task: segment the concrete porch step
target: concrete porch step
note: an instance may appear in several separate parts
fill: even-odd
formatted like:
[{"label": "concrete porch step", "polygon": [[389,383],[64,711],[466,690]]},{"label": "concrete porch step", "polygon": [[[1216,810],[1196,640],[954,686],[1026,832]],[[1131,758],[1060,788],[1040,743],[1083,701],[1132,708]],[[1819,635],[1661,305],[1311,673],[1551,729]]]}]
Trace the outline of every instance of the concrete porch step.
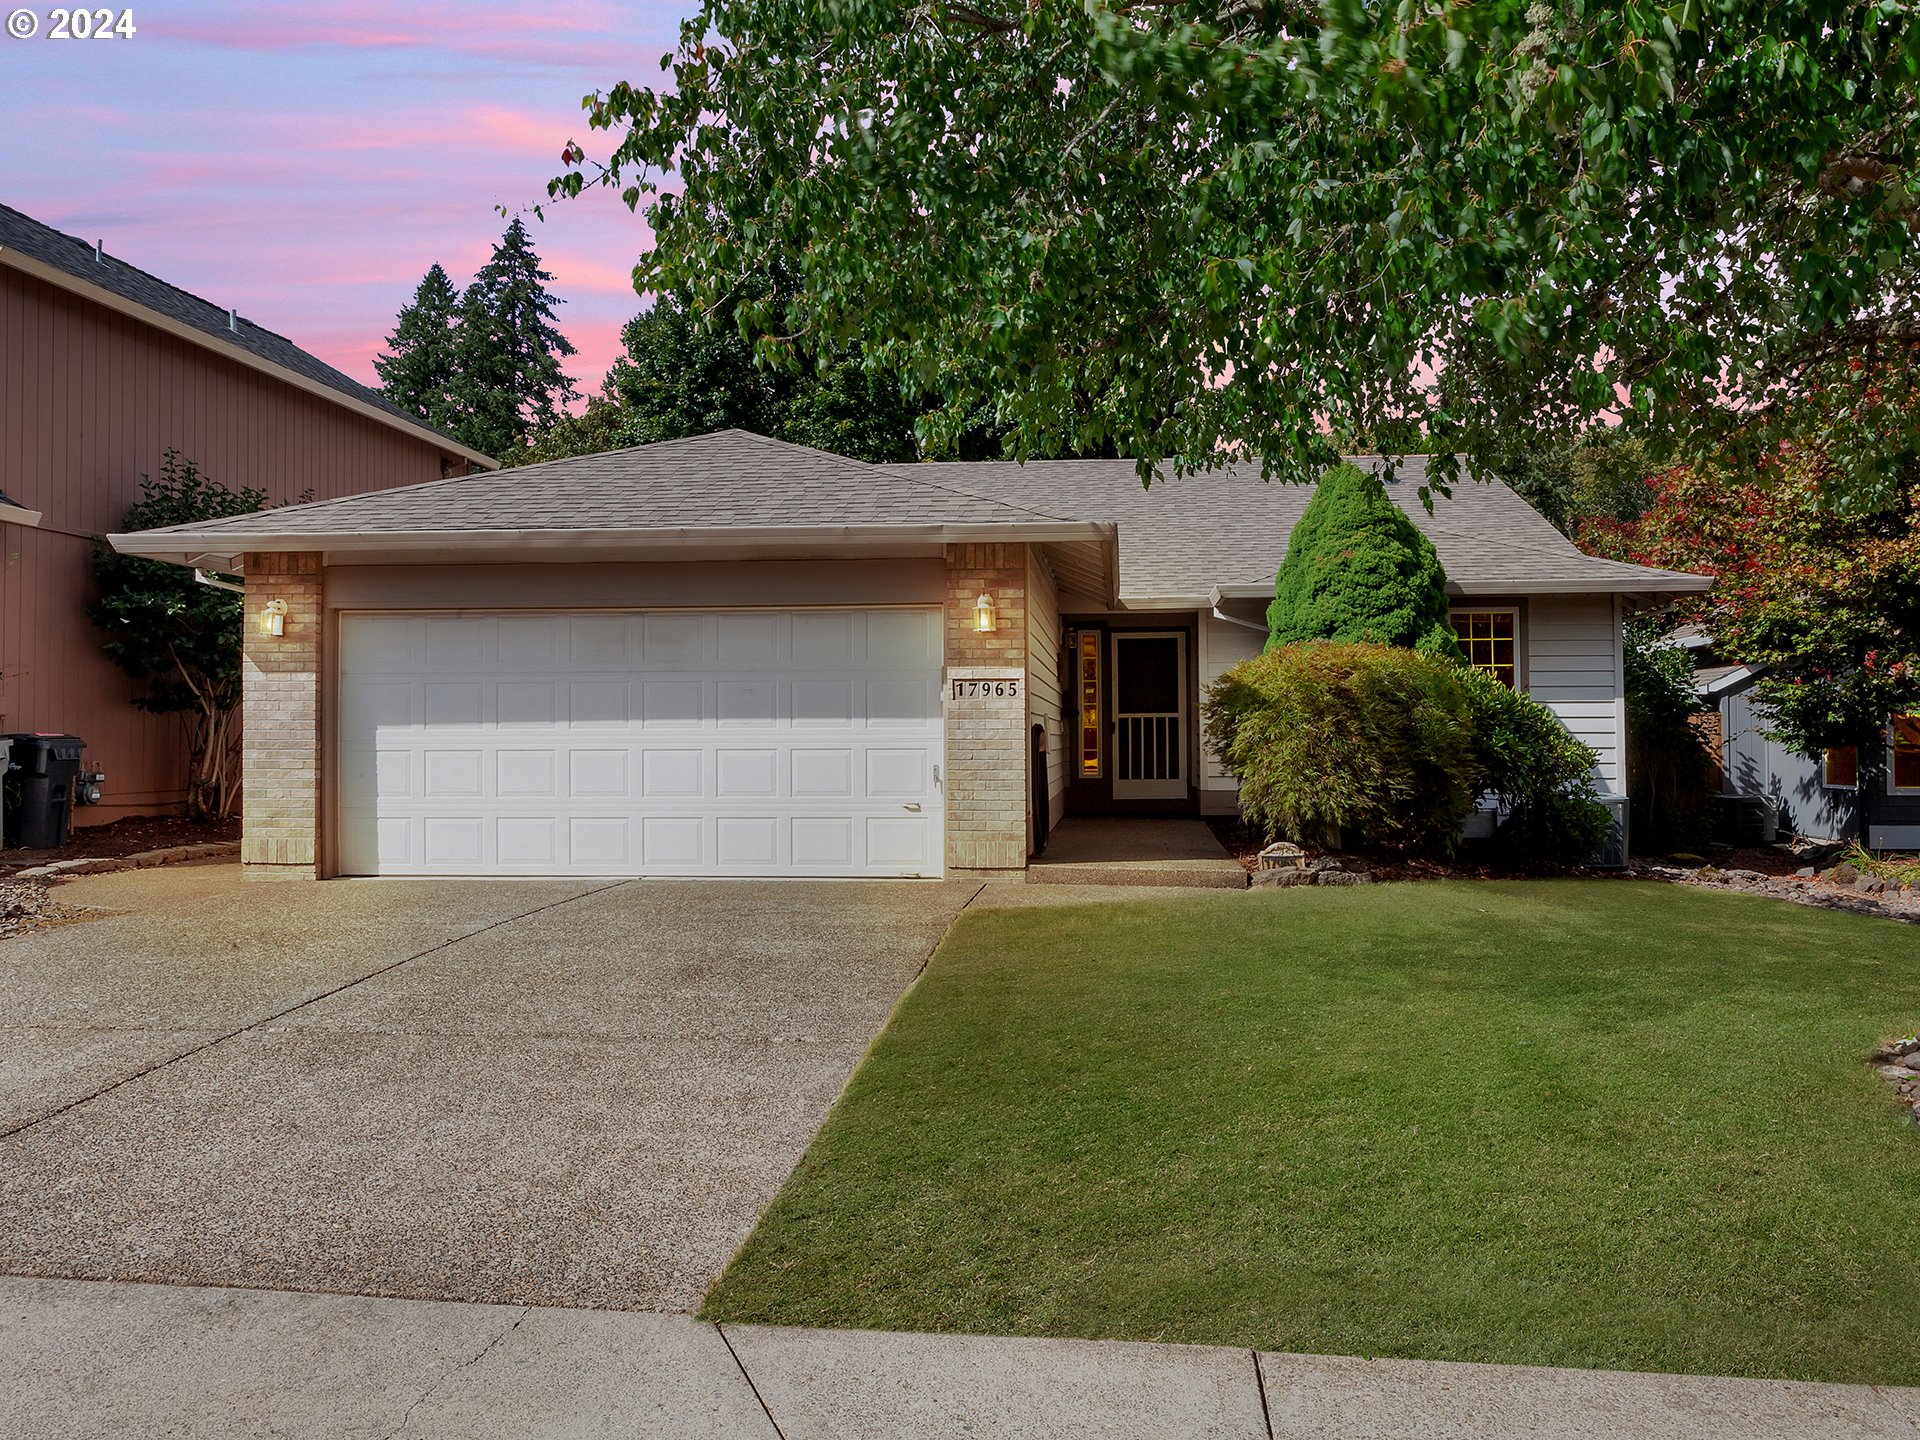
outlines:
[{"label": "concrete porch step", "polygon": [[1250,874],[1230,856],[1205,823],[1190,819],[1071,817],[1060,821],[1049,837],[1046,852],[1032,861],[1027,872],[1028,883],[1237,889],[1248,888]]}]

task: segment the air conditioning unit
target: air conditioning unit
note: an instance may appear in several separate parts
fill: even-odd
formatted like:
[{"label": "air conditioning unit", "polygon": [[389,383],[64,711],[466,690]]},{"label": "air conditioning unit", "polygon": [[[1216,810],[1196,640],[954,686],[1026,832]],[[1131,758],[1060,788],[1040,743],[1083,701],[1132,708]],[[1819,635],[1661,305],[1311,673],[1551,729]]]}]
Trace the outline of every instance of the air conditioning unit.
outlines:
[{"label": "air conditioning unit", "polygon": [[1758,795],[1722,795],[1717,797],[1716,837],[1723,842],[1738,847],[1756,847],[1774,843],[1778,826],[1778,806],[1772,798]]},{"label": "air conditioning unit", "polygon": [[1629,801],[1625,795],[1602,794],[1596,798],[1609,810],[1611,821],[1608,837],[1589,863],[1596,868],[1624,869],[1628,862],[1628,839]]}]

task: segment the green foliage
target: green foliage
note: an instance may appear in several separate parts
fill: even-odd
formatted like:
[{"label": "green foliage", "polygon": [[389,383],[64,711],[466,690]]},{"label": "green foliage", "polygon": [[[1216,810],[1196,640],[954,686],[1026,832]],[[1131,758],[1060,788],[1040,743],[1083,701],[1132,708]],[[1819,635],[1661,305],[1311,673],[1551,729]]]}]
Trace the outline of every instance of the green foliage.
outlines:
[{"label": "green foliage", "polygon": [[1654,498],[1650,478],[1659,467],[1647,439],[1605,425],[1571,441],[1537,449],[1519,449],[1498,464],[1500,477],[1564,534],[1576,535],[1582,526],[1595,521],[1625,523],[1637,520]]},{"label": "green foliage", "polygon": [[1268,610],[1269,649],[1314,639],[1405,646],[1430,654],[1459,658],[1460,652],[1450,620],[1444,571],[1432,544],[1388,495],[1379,475],[1344,464],[1328,470],[1294,530],[1275,582],[1276,595]]},{"label": "green foliage", "polygon": [[[190,570],[169,563],[122,555],[99,541],[93,554],[96,597],[87,607],[88,616],[103,633],[103,650],[113,663],[141,683],[141,693],[133,703],[145,711],[185,716],[189,775],[188,812],[196,816],[226,815],[238,791],[233,776],[238,729],[234,715],[241,698],[241,596],[198,583]],[[267,492],[254,488],[229,489],[169,448],[158,477],[142,476],[139,497],[123,516],[123,529],[134,531],[257,512],[268,504]]]},{"label": "green foliage", "polygon": [[1704,709],[1694,686],[1694,665],[1688,651],[1667,641],[1666,625],[1658,619],[1632,619],[1625,628],[1624,673],[1628,727],[1628,775],[1631,810],[1630,836],[1636,852],[1651,854],[1696,847],[1707,838],[1711,825],[1714,759],[1694,718]]},{"label": "green foliage", "polygon": [[[1173,7],[987,0],[930,12],[908,0],[706,0],[685,23],[657,90],[625,83],[586,99],[586,124],[611,144],[598,161],[570,143],[554,196],[604,182],[645,213],[652,241],[636,273],[643,290],[686,293],[703,310],[734,294],[763,294],[773,266],[803,255],[794,302],[742,316],[757,345],[865,341],[862,362],[940,397],[936,428],[992,404],[1018,455],[1087,450],[1109,441],[1145,465],[1209,468],[1238,453],[1303,482],[1334,461],[1334,433],[1493,465],[1517,440],[1543,447],[1622,410],[1647,434],[1689,443],[1736,426],[1759,442],[1815,389],[1861,393],[1851,362],[1915,330],[1920,50],[1913,7],[1888,0],[1778,0],[1768,4],[1364,4],[1357,0],[1260,6],[1209,0]],[[1870,484],[1896,437],[1862,424],[1842,457],[1849,481]]]},{"label": "green foliage", "polygon": [[564,407],[578,397],[575,382],[562,370],[563,359],[577,352],[552,322],[559,300],[546,289],[553,277],[543,269],[522,221],[513,220],[465,292],[457,292],[441,266],[434,263],[417,288],[412,302],[403,308],[375,366],[387,399],[481,453],[499,457],[538,440],[569,418]]},{"label": "green foliage", "polygon": [[460,299],[457,320],[457,356],[453,389],[459,437],[472,447],[492,456],[504,456],[525,440],[545,434],[560,418],[565,404],[578,398],[574,381],[562,370],[562,361],[576,350],[552,322],[558,300],[546,290],[553,277],[543,269],[523,223],[516,217]]},{"label": "green foliage", "polygon": [[435,262],[422,279],[411,303],[400,310],[393,332],[387,337],[385,350],[373,362],[388,400],[429,424],[451,433],[460,422],[454,394],[458,360],[458,335],[454,325],[460,296],[443,268]]},{"label": "green foliage", "polygon": [[1503,816],[1495,833],[1495,849],[1508,864],[1564,866],[1588,863],[1604,845],[1611,827],[1610,813],[1597,799],[1594,783],[1596,752],[1572,735],[1550,709],[1479,669],[1462,667],[1472,715],[1472,750],[1480,792],[1496,802]]},{"label": "green foliage", "polygon": [[1227,671],[1208,689],[1205,707],[1207,745],[1240,780],[1240,809],[1254,825],[1312,845],[1450,854],[1475,793],[1470,700],[1460,665],[1390,645],[1314,642],[1270,650]]},{"label": "green foliage", "polygon": [[846,355],[789,368],[759,364],[729,312],[713,317],[696,316],[682,300],[668,294],[628,323],[623,332],[624,348],[582,416],[564,418],[529,445],[504,457],[514,465],[687,437],[735,427],[873,462],[914,460],[914,411],[901,396],[899,384],[870,373]]}]

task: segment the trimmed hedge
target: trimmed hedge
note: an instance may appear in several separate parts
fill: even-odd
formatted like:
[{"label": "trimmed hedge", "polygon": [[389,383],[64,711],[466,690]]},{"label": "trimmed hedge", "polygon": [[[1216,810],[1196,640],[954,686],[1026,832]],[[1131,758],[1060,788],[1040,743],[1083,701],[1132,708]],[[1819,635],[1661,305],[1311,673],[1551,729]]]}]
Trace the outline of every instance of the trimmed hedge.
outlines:
[{"label": "trimmed hedge", "polygon": [[1450,853],[1475,793],[1471,702],[1461,667],[1395,646],[1318,642],[1273,649],[1228,671],[1208,689],[1205,732],[1210,747],[1239,778],[1241,810],[1254,825],[1317,846]]},{"label": "trimmed hedge", "polygon": [[1570,734],[1547,707],[1466,665],[1394,646],[1312,642],[1275,649],[1232,668],[1210,687],[1204,704],[1208,746],[1240,780],[1240,807],[1249,821],[1266,832],[1316,846],[1446,856],[1457,848],[1462,823],[1480,796],[1492,796],[1503,812],[1494,847],[1514,864],[1583,864],[1599,851],[1611,820],[1593,792],[1594,751]]}]

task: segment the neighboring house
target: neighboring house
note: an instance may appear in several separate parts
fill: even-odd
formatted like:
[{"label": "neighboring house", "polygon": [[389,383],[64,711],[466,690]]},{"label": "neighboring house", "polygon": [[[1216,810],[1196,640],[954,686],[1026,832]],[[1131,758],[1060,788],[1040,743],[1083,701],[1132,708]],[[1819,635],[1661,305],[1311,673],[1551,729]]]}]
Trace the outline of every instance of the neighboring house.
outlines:
[{"label": "neighboring house", "polygon": [[[734,431],[112,540],[126,552],[244,571],[247,588],[247,861],[253,874],[927,875],[1021,869],[1047,826],[1067,813],[1231,813],[1236,783],[1202,748],[1197,713],[1207,683],[1262,648],[1272,579],[1311,492],[1234,469],[1141,485],[1131,461],[871,465]],[[1422,509],[1417,459],[1390,475],[1389,489],[1440,550],[1456,596],[1455,618],[1471,657],[1541,699],[1598,752],[1601,786],[1623,793],[1622,610],[1706,587],[1706,579],[1585,557],[1504,485],[1468,483]]]},{"label": "neighboring house", "polygon": [[[1756,703],[1756,687],[1766,667],[1725,660],[1716,650],[1711,636],[1696,627],[1682,626],[1675,637],[1695,658],[1695,689],[1709,705],[1719,744],[1722,794],[1766,803],[1779,833],[1823,840],[1853,839],[1860,834],[1860,767],[1857,746],[1838,747],[1813,756],[1796,751],[1769,734],[1769,719]],[[1920,849],[1920,717],[1897,716],[1888,728],[1884,775],[1874,783],[1882,791],[1869,797],[1867,845],[1874,849]]]},{"label": "neighboring house", "polygon": [[225,486],[262,488],[278,504],[309,494],[322,498],[437,479],[495,462],[428,427],[283,338],[20,213],[0,205],[0,495],[0,731],[72,731],[88,741],[87,764],[108,774],[103,803],[77,818],[98,821],[173,808],[184,796],[186,761],[178,716],[152,716],[133,707],[136,684],[107,660],[84,610],[92,594],[92,548],[99,534],[120,528],[143,474],[156,474],[169,447]]}]

